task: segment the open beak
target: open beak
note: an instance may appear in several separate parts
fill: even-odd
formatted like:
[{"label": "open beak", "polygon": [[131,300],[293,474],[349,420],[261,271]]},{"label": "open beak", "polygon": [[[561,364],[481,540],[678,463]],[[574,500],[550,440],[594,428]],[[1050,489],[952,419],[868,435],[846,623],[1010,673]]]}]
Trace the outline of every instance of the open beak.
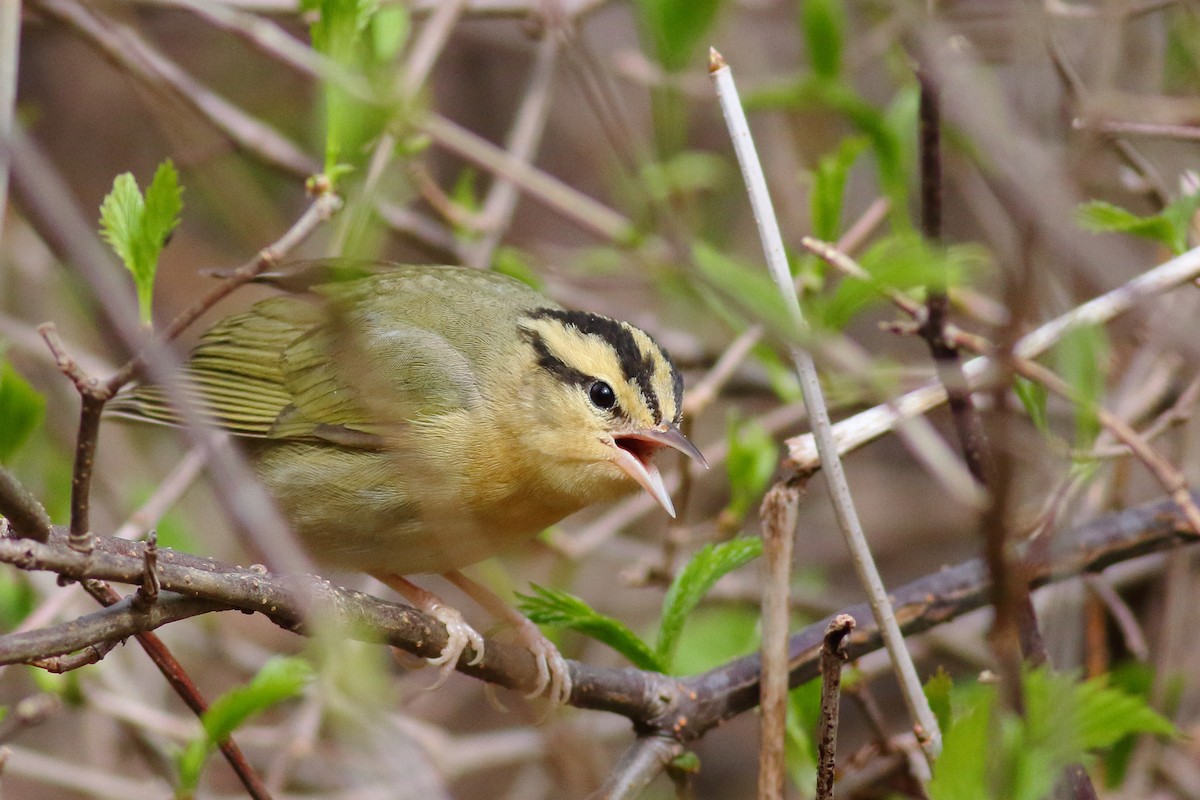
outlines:
[{"label": "open beak", "polygon": [[708,464],[701,453],[674,424],[665,423],[657,427],[614,436],[614,443],[617,453],[615,462],[645,489],[667,512],[671,517],[675,517],[675,511],[661,474],[653,460],[654,453],[661,447],[671,447],[683,453],[708,469]]}]

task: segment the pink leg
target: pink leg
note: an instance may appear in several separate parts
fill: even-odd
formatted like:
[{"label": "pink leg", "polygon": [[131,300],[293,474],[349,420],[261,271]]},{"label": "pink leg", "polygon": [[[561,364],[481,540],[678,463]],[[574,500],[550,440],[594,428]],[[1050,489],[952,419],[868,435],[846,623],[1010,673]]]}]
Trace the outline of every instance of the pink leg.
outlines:
[{"label": "pink leg", "polygon": [[400,576],[394,575],[375,576],[401,595],[415,607],[429,614],[446,626],[449,640],[439,656],[428,660],[430,664],[441,666],[438,680],[429,689],[433,690],[443,685],[455,668],[463,652],[469,646],[475,656],[468,663],[472,665],[480,663],[484,656],[484,638],[466,622],[459,611],[447,605],[435,595]]},{"label": "pink leg", "polygon": [[549,686],[548,697],[555,706],[565,704],[570,698],[572,684],[568,664],[556,647],[541,632],[535,624],[490,590],[458,571],[443,573],[444,577],[499,619],[507,620],[516,627],[520,640],[534,655],[538,667],[539,681],[535,689],[527,696],[531,698],[541,695]]}]

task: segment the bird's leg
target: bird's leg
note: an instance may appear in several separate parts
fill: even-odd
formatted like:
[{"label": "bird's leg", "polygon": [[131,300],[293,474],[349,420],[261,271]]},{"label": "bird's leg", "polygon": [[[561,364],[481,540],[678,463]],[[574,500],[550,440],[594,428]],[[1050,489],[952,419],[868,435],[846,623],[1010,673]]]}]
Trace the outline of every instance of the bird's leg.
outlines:
[{"label": "bird's leg", "polygon": [[418,586],[400,575],[391,574],[376,577],[396,591],[415,607],[431,615],[447,628],[448,642],[438,657],[427,659],[429,664],[440,666],[439,679],[429,689],[433,690],[443,685],[455,668],[464,650],[469,645],[475,657],[468,663],[472,665],[480,663],[484,656],[484,637],[466,622],[459,611],[446,604],[434,594]]},{"label": "bird's leg", "polygon": [[445,578],[498,618],[510,622],[516,629],[520,640],[534,655],[538,670],[539,678],[536,687],[526,696],[531,698],[539,696],[549,687],[548,698],[555,705],[563,705],[570,699],[572,683],[568,664],[555,645],[546,638],[534,623],[490,590],[457,570],[442,574]]}]

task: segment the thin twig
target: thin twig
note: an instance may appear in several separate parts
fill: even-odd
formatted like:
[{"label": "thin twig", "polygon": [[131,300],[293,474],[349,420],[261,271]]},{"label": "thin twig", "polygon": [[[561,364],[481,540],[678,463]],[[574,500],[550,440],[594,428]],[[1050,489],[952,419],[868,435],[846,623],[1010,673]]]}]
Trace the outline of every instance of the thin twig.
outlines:
[{"label": "thin twig", "polygon": [[761,625],[762,633],[761,654],[762,672],[760,684],[760,742],[757,798],[761,800],[783,800],[786,774],[786,731],[788,680],[788,631],[790,619],[790,584],[793,549],[801,490],[798,486],[780,483],[767,492],[760,509],[764,555],[766,565],[762,593]]},{"label": "thin twig", "polygon": [[193,446],[168,474],[148,498],[112,535],[119,538],[130,539],[138,538],[159,522],[166,513],[192,485],[203,469],[208,459],[208,454],[203,448]]},{"label": "thin twig", "polygon": [[1105,581],[1103,577],[1096,575],[1085,575],[1084,582],[1089,590],[1109,612],[1121,633],[1127,649],[1139,661],[1145,663],[1149,661],[1149,647],[1136,616],[1117,591]]},{"label": "thin twig", "polygon": [[224,135],[237,147],[266,164],[293,176],[303,178],[320,170],[319,164],[279,132],[238,108],[197,81],[177,64],[152,47],[132,29],[96,13],[93,9],[71,0],[36,0],[37,7],[44,13],[69,27],[98,49],[108,59],[153,90],[161,91],[182,102]]},{"label": "thin twig", "polygon": [[[11,135],[16,112],[17,83],[22,5],[18,0],[8,0],[0,4],[0,142],[7,142]],[[7,206],[9,178],[9,161],[7,148],[0,149],[0,239],[2,239]]]},{"label": "thin twig", "polygon": [[1131,450],[1134,456],[1140,460],[1178,503],[1195,531],[1200,532],[1200,508],[1194,501],[1188,489],[1188,483],[1185,475],[1152,447],[1143,437],[1124,421],[1101,406],[1084,397],[1065,381],[1043,366],[1027,359],[1014,359],[1014,369],[1024,377],[1043,385],[1053,393],[1094,412],[1098,421]]},{"label": "thin twig", "polygon": [[[874,615],[880,625],[909,712],[930,757],[935,759],[941,748],[941,734],[900,631],[857,515],[841,462],[814,362],[810,354],[798,345],[791,349],[827,483],[840,529],[845,539],[861,584],[870,598]],[[804,330],[805,326],[763,174],[751,138],[748,124],[728,66],[716,51],[711,50],[710,70],[748,189],[770,271],[798,330]]]},{"label": "thin twig", "polygon": [[828,625],[821,649],[821,672],[822,678],[819,727],[817,740],[818,752],[816,795],[817,800],[833,800],[836,763],[836,746],[840,707],[842,666],[846,661],[845,641],[856,625],[855,619],[847,615],[838,615]]},{"label": "thin twig", "polygon": [[1158,137],[1184,141],[1200,141],[1200,126],[1120,120],[1104,120],[1093,122],[1078,120],[1075,127],[1086,129],[1093,129],[1106,134],[1123,134]]},{"label": "thin twig", "polygon": [[[1044,353],[1069,333],[1084,327],[1104,324],[1129,311],[1145,299],[1189,283],[1200,276],[1200,248],[1195,248],[1160,265],[1042,325],[1021,338],[1014,347],[1014,354],[1026,358],[1034,358]],[[838,422],[833,431],[839,454],[845,454],[891,431],[895,426],[899,415],[915,416],[924,414],[946,401],[945,390],[937,381],[923,385],[888,403],[882,404]],[[821,467],[812,433],[787,440],[789,466],[798,472],[811,472]],[[973,389],[987,380],[994,368],[992,361],[984,356],[964,363],[964,370]]]},{"label": "thin twig", "polygon": [[[552,87],[562,40],[554,31],[547,31],[539,44],[526,89],[505,142],[506,151],[514,158],[530,163],[536,155],[549,115]],[[479,216],[484,225],[484,235],[477,241],[467,246],[466,264],[479,268],[487,267],[511,222],[520,194],[517,186],[512,180],[496,175],[483,202]]]},{"label": "thin twig", "polygon": [[52,531],[52,523],[44,507],[6,468],[0,465],[0,515],[7,519],[12,531],[19,537],[26,538],[41,542],[47,541]]},{"label": "thin twig", "polygon": [[435,113],[430,113],[419,128],[441,146],[495,174],[498,178],[510,181],[547,207],[604,239],[622,243],[632,242],[636,235],[636,228],[629,220],[606,206],[557,179],[519,159],[474,133]]},{"label": "thin twig", "polygon": [[641,791],[659,774],[666,768],[669,762],[683,752],[683,747],[677,740],[661,736],[647,735],[640,736],[625,754],[605,785],[595,796],[595,800],[632,800],[640,795]]}]

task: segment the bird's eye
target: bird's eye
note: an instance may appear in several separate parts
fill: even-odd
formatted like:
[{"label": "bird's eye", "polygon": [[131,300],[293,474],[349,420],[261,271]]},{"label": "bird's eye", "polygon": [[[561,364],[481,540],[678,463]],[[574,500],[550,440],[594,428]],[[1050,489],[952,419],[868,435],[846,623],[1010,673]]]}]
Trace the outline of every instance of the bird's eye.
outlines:
[{"label": "bird's eye", "polygon": [[616,403],[615,393],[610,385],[603,381],[597,381],[592,383],[589,389],[589,396],[594,405],[602,409],[611,409]]}]

